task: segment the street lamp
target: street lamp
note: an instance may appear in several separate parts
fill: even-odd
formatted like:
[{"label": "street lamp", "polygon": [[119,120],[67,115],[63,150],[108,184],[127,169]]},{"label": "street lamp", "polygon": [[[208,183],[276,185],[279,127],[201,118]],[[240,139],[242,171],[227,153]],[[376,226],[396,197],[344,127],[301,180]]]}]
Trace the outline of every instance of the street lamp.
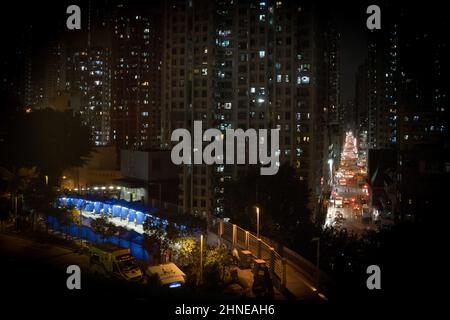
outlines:
[{"label": "street lamp", "polygon": [[200,239],[200,268],[199,285],[202,285],[203,283],[203,234],[201,234]]},{"label": "street lamp", "polygon": [[260,222],[260,210],[258,206],[255,206],[257,218],[257,238],[259,239]]},{"label": "street lamp", "polygon": [[329,167],[330,173],[330,182],[332,182],[333,176],[333,159],[331,158],[329,159],[328,160]]}]

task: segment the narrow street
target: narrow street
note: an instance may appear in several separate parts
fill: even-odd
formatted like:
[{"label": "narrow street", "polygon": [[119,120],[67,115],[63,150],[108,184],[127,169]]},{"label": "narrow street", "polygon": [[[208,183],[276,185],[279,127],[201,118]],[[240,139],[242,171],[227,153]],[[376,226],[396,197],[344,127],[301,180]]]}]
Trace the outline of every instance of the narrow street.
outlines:
[{"label": "narrow street", "polygon": [[365,150],[366,137],[363,133],[359,138],[355,137],[351,131],[346,133],[344,146],[341,155],[341,160],[338,168],[334,174],[332,183],[331,194],[328,204],[327,215],[324,227],[331,226],[357,233],[361,233],[365,230],[374,228],[372,215],[372,211],[369,205],[369,198],[368,187],[366,183],[367,167],[367,153]]}]

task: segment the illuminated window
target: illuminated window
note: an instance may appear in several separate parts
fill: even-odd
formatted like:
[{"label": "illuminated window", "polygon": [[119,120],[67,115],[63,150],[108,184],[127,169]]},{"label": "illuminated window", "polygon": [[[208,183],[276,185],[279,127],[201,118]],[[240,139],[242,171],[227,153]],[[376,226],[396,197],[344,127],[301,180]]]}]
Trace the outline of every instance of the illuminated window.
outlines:
[{"label": "illuminated window", "polygon": [[266,51],[263,50],[259,51],[259,56],[260,58],[264,58],[265,56],[265,52]]}]

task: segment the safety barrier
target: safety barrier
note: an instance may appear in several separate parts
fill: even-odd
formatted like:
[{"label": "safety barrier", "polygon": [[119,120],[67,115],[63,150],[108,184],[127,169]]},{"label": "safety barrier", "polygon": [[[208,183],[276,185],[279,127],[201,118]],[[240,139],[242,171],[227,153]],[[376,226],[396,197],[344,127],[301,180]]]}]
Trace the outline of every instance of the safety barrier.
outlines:
[{"label": "safety barrier", "polygon": [[299,254],[290,249],[283,246],[272,240],[262,237],[258,239],[256,235],[236,225],[220,219],[212,228],[213,232],[218,234],[219,238],[228,240],[233,248],[251,251],[254,258],[262,259],[267,261],[271,272],[277,286],[282,289],[286,288],[286,270],[288,265],[302,275],[310,282],[323,289],[327,289],[334,286],[334,281],[326,274],[319,269],[313,264]]}]

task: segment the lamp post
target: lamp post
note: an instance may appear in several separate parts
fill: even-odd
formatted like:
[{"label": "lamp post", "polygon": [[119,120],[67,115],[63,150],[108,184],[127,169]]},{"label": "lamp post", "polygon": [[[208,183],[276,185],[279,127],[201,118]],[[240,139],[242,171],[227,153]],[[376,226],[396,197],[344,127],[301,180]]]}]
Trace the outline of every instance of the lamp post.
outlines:
[{"label": "lamp post", "polygon": [[332,182],[333,178],[333,160],[331,157],[328,161],[330,174],[330,183]]},{"label": "lamp post", "polygon": [[260,222],[260,210],[258,206],[255,206],[256,210],[257,220],[257,238],[259,239]]},{"label": "lamp post", "polygon": [[199,285],[202,285],[203,283],[203,234],[201,234],[200,239],[200,268]]}]

